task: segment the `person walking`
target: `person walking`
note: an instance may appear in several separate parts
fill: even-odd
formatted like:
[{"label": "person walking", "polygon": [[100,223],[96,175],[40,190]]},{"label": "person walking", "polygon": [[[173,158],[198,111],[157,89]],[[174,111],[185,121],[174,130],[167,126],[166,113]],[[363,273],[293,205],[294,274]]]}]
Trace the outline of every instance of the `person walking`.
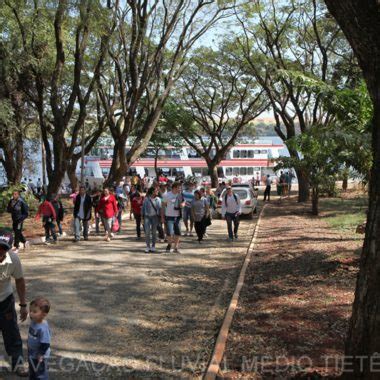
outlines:
[{"label": "person walking", "polygon": [[[222,199],[222,207],[221,211],[222,215],[222,218],[226,220],[227,224],[228,234],[228,240],[232,242],[234,238],[238,240],[239,217],[241,213],[241,207],[239,195],[234,193],[231,186],[228,186],[226,190],[225,194]],[[235,226],[232,230],[232,223]]]},{"label": "person walking", "polygon": [[136,191],[135,195],[132,199],[131,206],[131,211],[133,214],[135,221],[136,225],[136,229],[137,239],[141,239],[141,233],[142,213],[142,208],[144,199],[139,191]]},{"label": "person walking", "polygon": [[116,192],[116,198],[117,202],[118,210],[117,218],[119,227],[117,233],[121,232],[122,219],[123,211],[125,208],[125,200],[126,198],[124,194],[122,193],[117,194]]},{"label": "person walking", "polygon": [[48,362],[51,352],[50,353],[51,333],[46,318],[50,310],[50,303],[45,297],[38,297],[30,302],[30,315],[31,323],[28,332],[28,351],[29,373],[29,379],[34,380],[48,380]]},{"label": "person walking", "polygon": [[76,197],[74,207],[74,214],[73,212],[74,220],[74,242],[80,242],[81,227],[83,226],[83,236],[84,240],[88,240],[89,223],[91,219],[92,203],[92,199],[90,195],[86,191],[86,187],[82,185],[79,190],[79,194]]},{"label": "person walking", "polygon": [[192,211],[192,203],[194,199],[195,184],[193,183],[189,183],[186,189],[182,193],[182,195],[185,201],[185,205],[183,209],[183,220],[186,230],[184,234],[186,236],[193,236],[194,221]]},{"label": "person walking", "polygon": [[268,197],[268,203],[270,200],[271,186],[272,182],[268,173],[265,181],[266,187],[264,193],[264,203]]},{"label": "person walking", "polygon": [[14,252],[18,253],[20,242],[24,244],[24,249],[28,247],[28,243],[25,238],[23,234],[23,223],[28,216],[29,212],[28,205],[20,195],[20,191],[14,191],[11,199],[8,204],[7,208],[7,212],[11,214],[12,220],[12,226],[14,234],[14,243],[16,251]]},{"label": "person walking", "polygon": [[100,232],[100,221],[101,219],[99,214],[96,210],[97,207],[100,200],[101,194],[100,190],[96,187],[94,187],[92,191],[91,197],[92,201],[92,206],[94,210],[95,218],[95,230],[96,234],[99,234]]},{"label": "person walking", "polygon": [[64,208],[62,203],[60,199],[58,194],[57,194],[53,196],[52,202],[51,202],[55,210],[56,214],[56,222],[58,230],[60,236],[62,236],[63,233],[61,224],[64,218]]},{"label": "person walking", "polygon": [[45,244],[51,244],[49,243],[57,244],[57,236],[55,230],[55,225],[57,217],[55,210],[51,202],[51,196],[46,196],[44,201],[40,204],[35,218],[37,221],[42,215],[42,220],[45,233]]},{"label": "person walking", "polygon": [[109,242],[113,236],[112,230],[112,226],[113,218],[117,217],[117,212],[118,212],[116,199],[114,195],[110,193],[109,188],[103,188],[103,194],[99,201],[99,203],[96,210],[99,214],[101,216],[102,222],[106,231],[105,240]]},{"label": "person walking", "polygon": [[184,205],[182,194],[180,192],[180,185],[178,182],[174,182],[171,191],[167,192],[163,197],[161,212],[161,219],[163,224],[165,223],[167,231],[167,236],[168,244],[166,248],[166,252],[180,253],[179,249],[179,245],[181,233],[181,209]]},{"label": "person walking", "polygon": [[206,230],[206,220],[209,215],[209,206],[206,198],[202,197],[201,192],[197,190],[194,193],[194,198],[191,205],[191,210],[194,222],[194,226],[198,239],[199,244],[202,241]]},{"label": "person walking", "polygon": [[21,323],[25,321],[28,315],[26,300],[26,289],[21,262],[17,254],[11,251],[13,240],[12,234],[0,229],[0,322],[0,327],[2,334],[6,352],[11,358],[11,364],[12,372],[21,377],[28,377],[28,372],[23,366],[23,356],[22,341],[19,329],[11,279],[13,277],[15,280],[16,290],[19,298],[20,314]]},{"label": "person walking", "polygon": [[158,196],[158,192],[157,188],[150,187],[144,200],[142,208],[142,214],[144,221],[145,236],[146,242],[146,247],[145,252],[147,253],[151,252],[154,253],[155,251],[157,228],[160,219],[161,211],[161,200]]}]

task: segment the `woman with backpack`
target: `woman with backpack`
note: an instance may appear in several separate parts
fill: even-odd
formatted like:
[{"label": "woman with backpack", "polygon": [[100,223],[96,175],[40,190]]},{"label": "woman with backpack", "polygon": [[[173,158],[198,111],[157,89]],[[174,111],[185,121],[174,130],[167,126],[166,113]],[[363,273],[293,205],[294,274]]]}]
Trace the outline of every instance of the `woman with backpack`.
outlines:
[{"label": "woman with backpack", "polygon": [[161,200],[158,196],[158,191],[156,187],[150,187],[145,198],[143,202],[142,209],[142,214],[144,221],[145,236],[146,242],[146,246],[145,253],[150,253],[148,252],[155,253],[156,236],[157,232],[157,227],[160,221],[161,207]]},{"label": "woman with backpack", "polygon": [[[42,220],[45,231],[45,243],[47,244],[51,243],[56,244],[57,240],[55,229],[55,222],[57,218],[55,210],[51,202],[50,196],[46,196],[45,200],[41,203],[39,207],[35,218],[38,219],[42,216]],[[52,238],[54,240],[51,240],[51,236]]]},{"label": "woman with backpack", "polygon": [[194,198],[191,205],[191,210],[194,222],[194,226],[198,239],[199,244],[203,239],[206,229],[206,221],[209,215],[209,207],[206,198],[204,198],[199,190],[194,191]]},{"label": "woman with backpack", "polygon": [[[233,193],[231,186],[228,186],[226,191],[222,198],[222,218],[226,220],[227,224],[228,234],[228,239],[231,243],[234,238],[238,240],[239,217],[241,213],[241,208],[240,199],[238,194]],[[232,224],[234,224],[234,229],[232,229]]]}]

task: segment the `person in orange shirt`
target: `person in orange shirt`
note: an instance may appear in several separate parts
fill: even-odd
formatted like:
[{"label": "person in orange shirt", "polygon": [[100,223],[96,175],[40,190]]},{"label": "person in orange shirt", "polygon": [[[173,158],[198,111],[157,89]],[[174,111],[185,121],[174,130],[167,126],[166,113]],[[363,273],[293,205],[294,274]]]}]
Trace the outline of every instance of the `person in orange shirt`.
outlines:
[{"label": "person in orange shirt", "polygon": [[[41,203],[38,209],[35,219],[38,220],[42,215],[42,220],[45,231],[45,243],[47,244],[51,243],[56,244],[57,240],[57,236],[55,230],[55,222],[57,217],[56,214],[55,209],[51,202],[51,196],[46,196],[45,200]],[[51,239],[52,236],[52,241]]]}]

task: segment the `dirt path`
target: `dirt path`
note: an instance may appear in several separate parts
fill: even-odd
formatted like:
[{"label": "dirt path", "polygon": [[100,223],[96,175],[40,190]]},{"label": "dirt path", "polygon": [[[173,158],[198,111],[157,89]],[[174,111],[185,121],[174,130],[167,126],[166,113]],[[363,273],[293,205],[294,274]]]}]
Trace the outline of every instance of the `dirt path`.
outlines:
[{"label": "dirt path", "polygon": [[252,260],[248,269],[238,306],[229,335],[222,367],[224,379],[271,379],[310,378],[317,379],[325,374],[330,378],[339,373],[344,345],[344,340],[351,311],[359,257],[358,250],[362,244],[360,237],[344,234],[329,227],[323,218],[312,217],[309,212],[309,205],[300,205],[293,200],[280,203],[270,204],[265,210]]},{"label": "dirt path", "polygon": [[[185,237],[181,255],[167,254],[148,255],[144,253],[144,242],[134,240],[133,222],[128,221],[127,233],[108,243],[103,242],[100,237],[91,237],[90,241],[74,245],[68,242],[61,242],[55,247],[35,247],[30,252],[21,254],[28,290],[28,299],[41,294],[51,299],[52,308],[49,320],[53,336],[52,344],[51,379],[108,379],[112,378],[127,379],[147,378],[151,379],[194,378],[206,367],[219,328],[254,228],[254,221],[242,220],[240,238],[236,243],[227,243],[225,221],[215,220],[209,232],[209,238],[200,246],[194,238]],[[22,333],[24,342],[26,337],[26,324],[22,324]],[[164,249],[165,245],[161,243],[159,248]]]}]

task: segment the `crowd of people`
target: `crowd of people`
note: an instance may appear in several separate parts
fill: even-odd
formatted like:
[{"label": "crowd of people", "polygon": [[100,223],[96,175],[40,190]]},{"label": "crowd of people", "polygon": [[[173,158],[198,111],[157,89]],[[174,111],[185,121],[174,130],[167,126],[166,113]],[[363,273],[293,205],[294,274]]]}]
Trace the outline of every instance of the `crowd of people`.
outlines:
[{"label": "crowd of people", "polygon": [[[163,176],[152,182],[138,176],[134,176],[128,180],[121,181],[118,185],[101,189],[95,185],[91,187],[87,182],[69,195],[72,202],[72,220],[71,227],[74,243],[89,239],[90,228],[94,234],[104,234],[104,240],[108,242],[112,240],[116,234],[122,232],[123,216],[128,216],[125,212],[129,208],[129,218],[135,220],[136,239],[141,240],[144,233],[146,245],[145,252],[151,253],[157,252],[156,248],[157,242],[167,242],[165,251],[169,253],[180,253],[180,238],[182,234],[182,220],[185,227],[184,236],[192,237],[196,235],[197,240],[200,244],[207,236],[207,229],[211,224],[218,202],[218,198],[227,185],[223,182],[214,193],[210,187],[198,186],[195,181],[174,182]],[[45,234],[45,244],[56,244],[59,238],[63,234],[62,223],[65,214],[69,213],[69,207],[65,210],[59,194],[46,195],[40,196],[40,203],[35,218],[37,220],[41,219]],[[8,205],[8,212],[12,215],[14,238],[14,252],[18,252],[21,246],[26,250],[29,244],[23,234],[23,224],[29,213],[27,204],[18,191],[14,191],[12,198]],[[229,240],[237,239],[238,219],[240,212],[240,201],[235,194],[233,199],[235,206],[230,204],[230,194],[222,200],[222,215],[227,221]],[[235,232],[231,234],[229,226],[235,222]]]},{"label": "crowd of people", "polygon": [[[95,184],[91,187],[88,181],[70,194],[72,205],[72,226],[73,242],[78,243],[82,240],[88,240],[92,219],[95,234],[104,234],[104,239],[107,243],[118,233],[122,231],[123,215],[128,216],[125,210],[129,209],[129,218],[135,220],[136,239],[140,240],[145,234],[145,253],[155,253],[157,242],[166,242],[166,253],[180,253],[180,242],[182,234],[182,220],[185,228],[184,236],[195,237],[200,244],[207,236],[207,229],[212,223],[213,214],[219,204],[222,218],[226,221],[229,242],[238,239],[239,223],[241,212],[241,200],[230,183],[221,182],[214,193],[210,187],[198,186],[195,181],[170,181],[164,175],[155,180],[135,176],[128,180],[123,180],[117,185],[100,189]],[[11,365],[18,375],[33,378],[47,378],[47,368],[45,364],[50,352],[50,330],[45,319],[50,309],[50,303],[46,298],[38,297],[29,304],[31,321],[28,339],[28,350],[29,372],[18,366],[22,361],[22,343],[18,327],[11,282],[11,276],[15,279],[16,287],[20,302],[20,318],[23,322],[28,315],[25,294],[25,282],[18,253],[20,247],[27,249],[29,244],[23,234],[23,225],[29,214],[29,207],[18,191],[14,191],[7,208],[12,218],[13,235],[0,230],[0,269],[3,279],[0,283],[0,327],[3,332],[5,348],[12,361]],[[63,234],[62,222],[71,207],[64,208],[60,194],[46,195],[42,184],[37,183],[41,186],[27,186],[40,201],[35,220],[41,219],[44,228],[46,244],[56,244],[59,236]],[[281,195],[290,194],[292,179],[291,173],[281,173],[276,183]],[[270,200],[271,186],[274,181],[268,174],[265,181],[264,201]],[[12,319],[3,318],[7,312],[12,313]]]}]

